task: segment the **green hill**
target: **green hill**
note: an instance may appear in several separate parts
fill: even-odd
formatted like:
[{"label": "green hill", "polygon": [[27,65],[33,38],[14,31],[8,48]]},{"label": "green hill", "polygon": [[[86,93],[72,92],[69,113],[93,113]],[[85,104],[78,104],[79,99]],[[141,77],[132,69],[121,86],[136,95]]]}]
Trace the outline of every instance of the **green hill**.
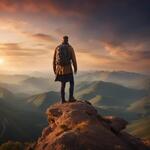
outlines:
[{"label": "green hill", "polygon": [[96,103],[100,105],[121,106],[127,106],[131,103],[137,100],[138,99],[143,97],[147,95],[147,92],[143,90],[139,90],[125,87],[120,85],[108,82],[98,81],[94,81],[96,82],[92,82],[86,85],[84,83],[84,86],[80,88],[77,92],[77,97],[81,99],[84,99],[91,100],[91,102],[96,100],[97,101]]},{"label": "green hill", "polygon": [[43,111],[45,111],[48,106],[54,103],[59,100],[59,93],[57,92],[49,91],[51,92],[47,92],[45,93],[39,94],[32,96],[31,97],[27,99],[28,104],[29,104]]},{"label": "green hill", "polygon": [[15,107],[5,102],[5,100],[1,99],[0,100],[0,143],[3,142],[5,142],[9,140],[17,140],[21,141],[32,140],[39,136],[39,133],[40,135],[42,129],[45,125],[46,120],[44,114],[43,114],[40,112],[34,110],[32,111],[25,108],[24,109],[22,108]]},{"label": "green hill", "polygon": [[126,87],[130,87],[138,89],[143,89],[145,85],[144,86],[144,82],[149,78],[147,75],[131,72],[121,71],[94,71],[92,72],[84,72],[80,73],[77,77],[77,81],[79,82],[84,81],[88,82],[91,81],[98,81],[102,80],[100,81],[110,82],[126,86]]},{"label": "green hill", "polygon": [[145,117],[136,121],[135,121],[131,124],[128,126],[127,131],[133,135],[137,136],[141,138],[148,139],[150,140],[150,115],[149,117]]},{"label": "green hill", "polygon": [[142,115],[146,116],[150,115],[150,97],[145,97],[131,104],[127,109],[128,111],[135,112]]},{"label": "green hill", "polygon": [[15,95],[9,91],[3,88],[0,88],[1,97],[0,100],[0,143],[5,142],[9,140],[17,140],[21,141],[28,140],[32,140],[39,136],[40,133],[42,129],[45,124],[45,117],[43,113],[36,110],[34,108],[27,104],[22,100],[15,99]]},{"label": "green hill", "polygon": [[14,99],[14,97],[13,93],[8,90],[4,88],[0,87],[0,98],[7,100],[11,98],[12,99]]},{"label": "green hill", "polygon": [[10,140],[26,141],[30,141],[34,139],[40,135],[42,129],[46,124],[46,119],[43,113],[36,111],[27,111],[17,108],[14,107],[5,102],[4,100],[0,99],[0,143],[3,142]]},{"label": "green hill", "polygon": [[32,87],[40,91],[45,91],[49,90],[50,82],[50,80],[46,78],[38,77],[31,77],[29,78],[28,78],[23,81],[22,80],[22,84],[28,86],[28,87]]}]

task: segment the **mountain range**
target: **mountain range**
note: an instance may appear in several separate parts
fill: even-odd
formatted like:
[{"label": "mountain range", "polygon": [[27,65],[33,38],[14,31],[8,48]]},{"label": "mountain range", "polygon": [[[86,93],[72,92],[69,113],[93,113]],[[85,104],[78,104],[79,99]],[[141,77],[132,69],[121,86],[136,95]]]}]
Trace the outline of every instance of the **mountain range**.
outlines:
[{"label": "mountain range", "polygon": [[[34,140],[40,135],[42,130],[47,124],[45,114],[45,110],[51,105],[60,101],[60,96],[58,86],[58,84],[53,81],[52,76],[49,80],[48,77],[41,77],[26,75],[0,75],[0,133],[1,139],[0,144],[9,140],[28,141]],[[148,138],[150,134],[143,129],[139,131],[144,133],[145,137],[141,133],[137,132],[141,126],[148,123],[149,117],[149,83],[149,79],[147,75],[125,72],[116,72],[98,71],[89,73],[85,72],[79,73],[75,78],[76,83],[75,90],[75,97],[79,100],[85,99],[92,103],[97,110],[103,115],[113,115],[117,116],[122,117],[128,120],[131,124],[128,131],[139,136]],[[146,81],[146,87],[144,82]],[[67,95],[69,93],[66,91]]]}]

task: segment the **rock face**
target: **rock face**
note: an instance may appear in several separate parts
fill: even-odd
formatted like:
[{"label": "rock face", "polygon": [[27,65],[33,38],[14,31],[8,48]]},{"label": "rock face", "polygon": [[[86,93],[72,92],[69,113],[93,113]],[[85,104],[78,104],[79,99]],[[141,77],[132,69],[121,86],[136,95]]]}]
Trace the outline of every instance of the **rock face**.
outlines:
[{"label": "rock face", "polygon": [[38,140],[34,146],[29,149],[40,150],[145,150],[150,149],[145,146],[141,140],[134,137],[122,131],[126,127],[127,123],[126,121],[120,118],[110,116],[106,117],[103,117],[98,114],[96,109],[88,102],[84,101],[76,101],[78,102],[59,104],[55,104],[51,106],[47,109],[46,113],[48,117],[49,126],[43,130],[42,136]]}]

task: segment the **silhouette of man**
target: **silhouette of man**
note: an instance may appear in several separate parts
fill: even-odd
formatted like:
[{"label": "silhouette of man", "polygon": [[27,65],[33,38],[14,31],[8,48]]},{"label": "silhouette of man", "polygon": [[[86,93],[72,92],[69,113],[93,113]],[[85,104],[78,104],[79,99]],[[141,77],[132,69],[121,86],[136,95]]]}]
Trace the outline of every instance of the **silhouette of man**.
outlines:
[{"label": "silhouette of man", "polygon": [[68,36],[65,36],[64,35],[62,44],[56,47],[54,54],[53,61],[53,69],[56,76],[55,81],[60,81],[61,83],[61,103],[62,103],[66,102],[65,97],[65,90],[66,82],[70,82],[69,95],[69,102],[71,102],[75,101],[74,94],[74,79],[72,65],[73,65],[75,75],[77,72],[77,65],[76,58],[74,50],[70,44],[68,42]]}]

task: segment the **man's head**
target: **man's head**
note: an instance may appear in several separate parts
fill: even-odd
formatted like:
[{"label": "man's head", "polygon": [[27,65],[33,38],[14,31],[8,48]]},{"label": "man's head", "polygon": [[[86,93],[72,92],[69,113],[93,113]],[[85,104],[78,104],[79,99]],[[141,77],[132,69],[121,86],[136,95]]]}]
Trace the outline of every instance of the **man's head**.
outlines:
[{"label": "man's head", "polygon": [[63,43],[68,43],[68,36],[63,36]]}]

